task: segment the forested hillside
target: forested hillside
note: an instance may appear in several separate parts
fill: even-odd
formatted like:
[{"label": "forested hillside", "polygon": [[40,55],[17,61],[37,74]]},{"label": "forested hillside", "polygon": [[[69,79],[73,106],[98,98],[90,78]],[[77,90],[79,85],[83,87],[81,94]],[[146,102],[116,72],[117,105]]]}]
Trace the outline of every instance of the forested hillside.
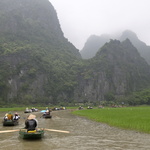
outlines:
[{"label": "forested hillside", "polygon": [[72,64],[76,61],[81,58],[79,51],[64,37],[58,20],[57,15],[51,3],[47,0],[20,0],[22,1],[14,0],[7,0],[5,1],[0,1],[0,63],[0,87],[1,91],[0,95],[1,99],[0,101],[2,104],[6,102],[17,103],[17,102],[24,103],[57,103],[58,99],[63,100],[72,94],[75,82],[74,79],[74,72],[71,68]]},{"label": "forested hillside", "polygon": [[77,102],[92,102],[96,103],[104,100],[108,101],[111,94],[111,100],[115,101],[117,97],[124,97],[135,91],[148,88],[150,82],[149,78],[150,74],[150,70],[149,66],[143,58],[139,54],[137,50],[128,39],[122,42],[120,42],[115,40],[105,44],[92,59],[84,60],[82,59],[78,49],[64,37],[63,33],[60,27],[59,21],[55,10],[48,0],[0,0],[0,106],[2,107],[8,105],[20,105],[18,104],[26,105],[69,104],[73,104]]},{"label": "forested hillside", "polygon": [[119,39],[121,41],[123,41],[127,38],[130,40],[137,49],[142,57],[146,60],[149,65],[150,65],[150,46],[146,45],[145,43],[138,39],[137,35],[133,32],[129,30],[125,30],[127,31],[124,31]]},{"label": "forested hillside", "polygon": [[128,95],[132,93],[134,91],[139,91],[145,88],[148,88],[150,84],[150,78],[149,80],[150,72],[150,67],[147,63],[140,55],[137,50],[127,38],[125,41],[121,42],[117,40],[112,40],[108,43],[107,43],[97,52],[96,56],[91,59],[87,60],[85,60],[86,64],[86,65],[83,72],[82,70],[80,73],[78,84],[79,83],[76,93],[80,93],[82,95],[78,95],[77,94],[78,98],[82,97],[82,99],[89,102],[93,101],[98,102],[107,100],[110,101],[115,101],[118,97],[118,99]]}]

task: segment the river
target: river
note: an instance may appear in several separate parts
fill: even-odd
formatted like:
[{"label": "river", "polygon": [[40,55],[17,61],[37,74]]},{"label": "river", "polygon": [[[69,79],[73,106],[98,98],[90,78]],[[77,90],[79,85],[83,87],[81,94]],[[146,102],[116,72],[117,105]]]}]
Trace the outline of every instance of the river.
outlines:
[{"label": "river", "polygon": [[[75,116],[70,113],[73,110],[60,110],[58,111],[54,111],[51,113],[53,118],[49,119],[40,118],[41,114],[40,112],[33,112],[37,117],[38,123],[38,127],[45,128],[70,131],[70,133],[64,133],[45,131],[44,139],[36,140],[24,140],[20,138],[18,132],[6,133],[0,133],[0,150],[150,150],[150,134],[146,134],[128,130],[124,130],[109,126],[105,124],[92,121],[87,119],[83,117]],[[18,112],[21,117],[19,125],[10,127],[3,127],[2,123],[1,121],[0,130],[10,130],[23,128],[24,126],[25,118],[29,115],[22,112]],[[0,112],[0,118],[2,121],[5,114],[5,112]]]}]

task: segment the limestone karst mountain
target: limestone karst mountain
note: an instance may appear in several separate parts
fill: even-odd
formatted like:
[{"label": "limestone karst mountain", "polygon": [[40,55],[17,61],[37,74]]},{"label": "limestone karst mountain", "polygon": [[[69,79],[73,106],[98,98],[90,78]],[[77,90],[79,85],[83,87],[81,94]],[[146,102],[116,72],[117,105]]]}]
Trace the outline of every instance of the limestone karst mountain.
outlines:
[{"label": "limestone karst mountain", "polygon": [[108,93],[113,93],[115,97],[124,96],[141,89],[147,88],[150,83],[149,78],[150,74],[150,70],[149,66],[143,58],[139,54],[137,50],[128,39],[122,42],[115,40],[110,40],[109,36],[103,35],[99,41],[98,36],[92,36],[89,40],[93,40],[90,44],[86,43],[85,46],[90,47],[89,50],[97,50],[91,59],[86,60],[82,59],[78,49],[64,37],[57,15],[56,11],[48,0],[0,0],[0,107],[8,104],[17,105],[21,104],[25,105],[40,104],[61,104],[90,101],[98,102],[102,100],[107,100]]},{"label": "limestone karst mountain", "polygon": [[74,75],[70,69],[72,64],[76,61],[81,58],[79,51],[65,38],[62,31],[60,27],[59,21],[55,10],[51,4],[48,0],[6,0],[2,1],[2,0],[0,2],[0,87],[1,91],[0,93],[1,101],[5,99],[5,102],[14,102],[30,103],[57,102],[58,99],[65,99],[68,95],[72,93],[72,88],[74,84]]},{"label": "limestone karst mountain", "polygon": [[107,42],[110,40],[110,36],[108,35],[100,35],[102,36],[91,35],[87,40],[83,48],[80,52],[83,59],[88,59],[94,57],[97,52],[99,49],[100,48]]},{"label": "limestone karst mountain", "polygon": [[150,73],[150,68],[146,61],[142,58],[137,50],[132,44],[129,39],[124,40],[126,41],[121,42],[117,40],[112,40],[108,43],[107,43],[97,52],[96,56],[91,59],[85,61],[88,63],[88,64],[81,73],[78,83],[79,83],[76,94],[77,93],[82,93],[82,99],[88,102],[92,100],[96,102],[97,101],[106,100],[106,97],[108,97],[110,93],[116,96],[117,97],[123,96],[132,92],[140,90],[149,86],[150,81],[149,77]]},{"label": "limestone karst mountain", "polygon": [[119,41],[124,41],[126,38],[130,39],[130,40],[132,43],[137,49],[142,57],[146,60],[149,65],[150,63],[150,46],[146,45],[143,41],[139,40],[139,39],[135,33],[129,30],[125,30],[127,31],[124,31],[119,39],[121,40]]},{"label": "limestone karst mountain", "polygon": [[[98,36],[94,35],[96,36],[90,36],[85,44],[83,48],[80,52],[83,59],[88,59],[94,57],[99,49],[107,42],[111,39],[115,39],[111,36]],[[123,41],[127,39],[128,38],[137,49],[142,57],[146,60],[149,65],[150,63],[150,46],[146,45],[144,42],[139,39],[135,33],[129,30],[127,30],[123,32],[120,37],[117,38],[118,40]]]}]

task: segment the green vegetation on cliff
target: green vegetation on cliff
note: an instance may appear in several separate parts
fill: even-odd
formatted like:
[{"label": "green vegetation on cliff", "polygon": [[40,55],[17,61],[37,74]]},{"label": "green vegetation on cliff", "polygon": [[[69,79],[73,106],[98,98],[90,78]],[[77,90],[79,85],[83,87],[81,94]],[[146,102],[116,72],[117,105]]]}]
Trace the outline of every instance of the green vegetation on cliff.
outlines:
[{"label": "green vegetation on cliff", "polygon": [[26,105],[31,104],[57,104],[64,103],[64,104],[80,102],[85,102],[100,103],[101,101],[113,98],[113,102],[118,96],[125,96],[135,91],[147,88],[150,82],[149,78],[150,74],[150,69],[146,62],[140,56],[129,40],[125,40],[123,43],[116,40],[112,40],[101,48],[94,58],[87,60],[82,60],[79,52],[64,36],[59,23],[55,9],[48,0],[24,0],[20,1],[16,0],[6,0],[4,1],[0,1],[0,105],[4,105],[9,103],[14,104],[18,103]]}]

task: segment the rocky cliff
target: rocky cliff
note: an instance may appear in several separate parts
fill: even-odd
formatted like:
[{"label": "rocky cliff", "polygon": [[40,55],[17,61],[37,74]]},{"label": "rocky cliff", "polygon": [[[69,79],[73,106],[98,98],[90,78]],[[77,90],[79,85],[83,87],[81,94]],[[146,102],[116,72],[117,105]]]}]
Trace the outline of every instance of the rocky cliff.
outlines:
[{"label": "rocky cliff", "polygon": [[80,93],[80,95],[76,95],[80,100],[81,101],[99,101],[106,100],[106,98],[110,93],[116,96],[116,97],[125,96],[125,95],[130,93],[131,92],[136,91],[149,86],[150,81],[149,77],[150,73],[150,68],[146,61],[141,57],[137,50],[127,38],[125,41],[121,42],[117,40],[112,40],[108,43],[107,43],[97,52],[96,56],[89,60],[88,61],[89,64],[80,75],[78,88],[76,93]]},{"label": "rocky cliff", "polygon": [[130,39],[130,40],[132,43],[137,49],[142,57],[146,60],[149,65],[150,65],[150,46],[146,45],[145,43],[138,39],[137,35],[133,32],[129,30],[125,30],[127,31],[124,31],[119,39],[121,40],[119,41],[123,41],[127,38]]},{"label": "rocky cliff", "polygon": [[[0,106],[12,103],[16,105],[21,104],[27,105],[38,104],[50,104],[72,103],[82,101],[91,101],[98,102],[105,99],[106,101],[108,96],[112,94],[116,97],[127,95],[134,91],[140,90],[148,87],[150,83],[150,70],[149,66],[143,58],[139,54],[137,50],[128,39],[122,42],[115,40],[111,40],[109,41],[107,36],[103,36],[101,40],[97,40],[98,44],[93,41],[90,49],[94,46],[98,51],[96,55],[91,59],[83,60],[79,52],[64,36],[59,23],[56,12],[51,3],[47,0],[4,0],[0,2]],[[98,50],[99,44],[104,45],[101,49]],[[92,39],[98,39],[95,35]],[[105,39],[101,42],[104,37]]]},{"label": "rocky cliff", "polygon": [[80,60],[81,57],[79,52],[64,36],[62,31],[60,27],[59,21],[55,10],[51,4],[48,0],[13,0],[6,0],[4,1],[0,1],[0,68],[0,90],[1,88],[0,97],[0,103],[9,102],[13,103],[17,103],[17,102],[26,104],[31,103],[57,103],[58,99],[67,99],[68,95],[72,93],[72,89],[71,89],[74,84],[74,74],[69,69],[74,62]]}]

